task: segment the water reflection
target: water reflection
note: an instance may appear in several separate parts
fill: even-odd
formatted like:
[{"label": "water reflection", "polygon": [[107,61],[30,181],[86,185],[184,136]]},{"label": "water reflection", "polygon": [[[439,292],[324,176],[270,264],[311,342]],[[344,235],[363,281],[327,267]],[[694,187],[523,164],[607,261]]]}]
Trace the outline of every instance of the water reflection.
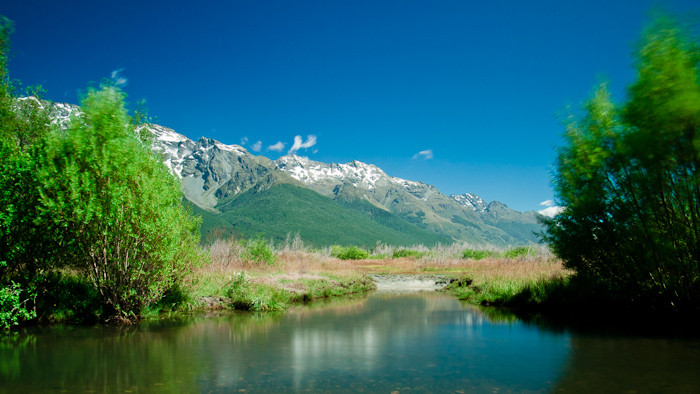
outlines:
[{"label": "water reflection", "polygon": [[[143,324],[137,327],[68,327],[34,328],[0,346],[0,392],[170,392],[174,393],[283,392],[517,392],[558,392],[625,391],[630,387],[638,392],[655,392],[674,389],[689,390],[700,387],[695,373],[700,365],[698,343],[691,340],[631,342],[597,336],[577,336],[569,330],[551,331],[535,324],[525,324],[504,313],[486,315],[477,308],[463,304],[444,294],[417,293],[400,295],[382,294],[316,303],[281,314],[231,314]],[[630,385],[639,370],[645,374],[641,384]],[[661,369],[654,361],[664,363]]]}]

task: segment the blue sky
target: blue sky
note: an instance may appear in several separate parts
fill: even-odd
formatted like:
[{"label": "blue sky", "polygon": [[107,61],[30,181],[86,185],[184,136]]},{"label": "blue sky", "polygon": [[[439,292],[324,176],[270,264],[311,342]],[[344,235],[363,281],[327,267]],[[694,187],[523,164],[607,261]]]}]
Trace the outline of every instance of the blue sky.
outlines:
[{"label": "blue sky", "polygon": [[288,153],[299,135],[297,154],[319,161],[342,163],[357,160],[377,165],[390,175],[432,184],[445,194],[475,193],[487,201],[498,200],[519,211],[543,209],[540,203],[554,198],[550,182],[550,168],[562,130],[557,115],[568,105],[577,106],[589,97],[598,81],[609,80],[615,99],[621,99],[634,76],[632,52],[655,4],[679,15],[699,14],[698,0],[636,1],[380,1],[128,1],[20,1],[2,2],[0,13],[15,22],[9,74],[26,85],[42,84],[49,100],[78,103],[79,92],[107,77],[120,81],[131,102],[146,98],[149,112],[158,122],[194,140],[204,136],[229,144],[244,144],[253,153],[275,158]]}]

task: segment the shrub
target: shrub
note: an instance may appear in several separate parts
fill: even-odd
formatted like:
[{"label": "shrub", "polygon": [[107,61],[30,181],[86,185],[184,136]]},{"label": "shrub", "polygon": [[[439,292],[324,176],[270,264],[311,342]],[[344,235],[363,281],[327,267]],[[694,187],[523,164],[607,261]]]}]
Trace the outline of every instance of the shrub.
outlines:
[{"label": "shrub", "polygon": [[366,259],[369,257],[369,253],[365,250],[361,248],[356,246],[344,247],[338,245],[334,245],[331,249],[331,255],[342,260],[353,260]]},{"label": "shrub", "polygon": [[248,241],[244,254],[244,260],[249,262],[262,263],[269,265],[275,264],[277,260],[277,255],[266,241],[260,235],[256,240]]},{"label": "shrub", "polygon": [[182,198],[178,182],[150,149],[148,144],[140,139],[124,107],[124,94],[115,87],[103,87],[99,90],[91,89],[82,102],[82,115],[74,120],[66,132],[52,135],[38,160],[37,175],[39,179],[40,210],[42,221],[62,229],[54,235],[64,247],[56,253],[87,276],[100,295],[107,314],[122,322],[133,321],[143,307],[159,300],[167,289],[171,288],[199,262],[197,243],[198,220],[192,217],[181,203]]},{"label": "shrub", "polygon": [[462,254],[462,258],[467,259],[480,260],[482,259],[495,257],[499,254],[493,251],[477,249],[465,249]]},{"label": "shrub", "polygon": [[534,249],[533,251],[530,247],[520,246],[522,247],[517,247],[506,250],[503,254],[504,257],[507,258],[513,259],[521,257],[529,256],[533,256],[534,254]]},{"label": "shrub", "polygon": [[28,309],[26,304],[37,296],[29,289],[23,289],[20,284],[11,281],[11,284],[0,286],[0,329],[6,330],[13,326],[18,324],[22,320],[28,320],[36,317],[36,311],[32,309]]},{"label": "shrub", "polygon": [[425,253],[414,250],[408,249],[398,249],[393,251],[393,255],[392,253],[393,258],[412,257],[417,258],[421,257],[426,254]]}]

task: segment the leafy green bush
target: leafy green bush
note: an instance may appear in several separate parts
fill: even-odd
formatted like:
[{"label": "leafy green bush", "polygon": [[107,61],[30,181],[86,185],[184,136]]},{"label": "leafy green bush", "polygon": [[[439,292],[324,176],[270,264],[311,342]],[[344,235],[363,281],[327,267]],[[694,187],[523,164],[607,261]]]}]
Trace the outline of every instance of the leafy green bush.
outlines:
[{"label": "leafy green bush", "polygon": [[498,255],[496,252],[487,250],[465,249],[463,252],[463,258],[466,259],[481,260],[481,259],[497,257]]},{"label": "leafy green bush", "polygon": [[333,245],[331,249],[331,255],[342,260],[353,260],[366,259],[369,257],[369,253],[365,250],[361,248],[356,246],[344,247],[337,245]]},{"label": "leafy green bush", "polygon": [[62,229],[54,235],[64,247],[55,252],[89,278],[99,293],[105,307],[104,312],[123,322],[134,320],[143,306],[156,302],[200,260],[197,242],[198,220],[192,217],[181,203],[182,198],[178,182],[150,149],[149,145],[140,139],[124,107],[124,94],[115,87],[106,86],[98,90],[90,89],[82,104],[82,115],[74,120],[65,132],[52,134],[37,161],[38,192],[40,196],[40,211],[42,221]]},{"label": "leafy green bush", "polygon": [[161,313],[165,311],[173,311],[177,310],[191,300],[189,291],[179,282],[178,282],[164,292],[161,299],[150,307],[151,312],[156,313]]},{"label": "leafy green bush", "polygon": [[277,256],[270,246],[267,241],[260,236],[256,240],[248,241],[244,254],[244,260],[257,263],[265,263],[268,265],[274,265],[277,260]]},{"label": "leafy green bush", "polygon": [[22,320],[28,320],[36,317],[36,311],[32,309],[28,309],[26,304],[37,296],[30,289],[23,289],[20,284],[11,281],[11,284],[0,286],[0,329],[6,330],[13,326],[18,324]]},{"label": "leafy green bush", "polygon": [[530,248],[529,247],[521,246],[522,247],[517,247],[506,250],[503,254],[504,257],[507,258],[513,259],[521,257],[530,256],[534,255],[534,251]]},{"label": "leafy green bush", "polygon": [[417,258],[421,257],[426,254],[425,253],[409,249],[396,249],[395,251],[394,249],[392,256],[393,258],[412,257]]}]

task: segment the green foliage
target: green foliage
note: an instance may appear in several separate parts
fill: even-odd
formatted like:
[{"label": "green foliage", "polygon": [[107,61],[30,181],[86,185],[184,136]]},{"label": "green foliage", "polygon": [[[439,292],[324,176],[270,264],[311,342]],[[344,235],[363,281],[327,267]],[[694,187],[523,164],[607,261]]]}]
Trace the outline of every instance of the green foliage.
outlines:
[{"label": "green foliage", "polygon": [[503,257],[507,258],[512,259],[520,258],[528,256],[534,256],[536,252],[529,247],[521,246],[519,247],[515,247],[507,250],[503,253]]},{"label": "green foliage", "polygon": [[[0,268],[0,279],[7,280],[15,276],[30,278],[42,271],[51,268],[54,261],[54,252],[58,246],[49,234],[55,230],[48,226],[39,226],[35,221],[38,216],[37,180],[35,174],[35,158],[44,140],[53,130],[49,116],[48,105],[39,100],[41,88],[20,89],[17,83],[10,80],[6,68],[9,49],[9,36],[13,30],[11,22],[4,17],[0,17],[0,261],[4,261],[8,264]],[[20,95],[31,96],[25,99],[19,99]]]},{"label": "green foliage", "polygon": [[234,275],[232,281],[226,288],[226,295],[230,298],[232,307],[240,310],[263,311],[273,311],[284,310],[287,306],[286,301],[290,297],[284,290],[280,290],[268,285],[260,284],[252,286],[250,282],[250,277],[243,271]]},{"label": "green foliage", "polygon": [[[120,320],[135,316],[143,306],[159,300],[167,289],[172,289],[199,259],[195,233],[199,225],[182,206],[178,183],[150,150],[150,134],[136,128],[139,122],[147,119],[142,109],[131,119],[124,108],[124,94],[115,87],[104,87],[100,90],[90,90],[83,102],[82,114],[72,119],[69,129],[62,133],[51,120],[51,104],[40,100],[41,87],[21,90],[18,83],[10,80],[6,69],[12,23],[0,17],[0,261],[7,262],[0,267],[0,279],[4,282],[35,283],[43,289],[37,303],[39,309],[57,319],[83,319],[84,315],[96,316],[103,312]],[[77,274],[85,277],[72,284],[64,281],[55,269],[69,264]],[[10,304],[19,295],[15,284],[3,289],[3,295]],[[97,297],[83,291],[85,283],[89,283]],[[93,299],[100,299],[105,308],[88,305]],[[72,298],[74,294],[85,301],[84,305]]]},{"label": "green foliage", "polygon": [[245,248],[245,252],[243,257],[245,261],[259,264],[260,263],[264,263],[268,265],[274,265],[277,260],[277,255],[266,240],[260,236],[254,240],[249,240]]},{"label": "green foliage", "polygon": [[637,55],[637,80],[629,87],[629,100],[618,107],[613,104],[605,86],[601,86],[584,107],[584,116],[567,118],[564,136],[565,144],[559,151],[554,173],[554,187],[564,211],[551,220],[545,220],[546,238],[555,253],[564,260],[566,267],[574,269],[580,280],[585,280],[619,305],[675,310],[696,309],[700,298],[700,96],[698,44],[667,17],[661,17],[647,30]]},{"label": "green foliage", "polygon": [[393,259],[394,258],[398,258],[407,257],[419,258],[425,255],[426,253],[424,252],[420,252],[415,250],[407,249],[395,249],[392,254]]},{"label": "green foliage", "polygon": [[10,20],[5,17],[0,15],[0,82],[4,84],[7,80],[8,76],[7,69],[7,62],[9,54],[10,44],[10,37],[14,31],[14,24]]},{"label": "green foliage", "polygon": [[100,90],[91,89],[82,103],[83,114],[72,122],[69,130],[51,137],[38,160],[37,175],[39,179],[40,213],[46,222],[61,229],[55,236],[63,247],[58,252],[62,258],[85,274],[98,291],[105,305],[117,319],[129,319],[140,312],[141,308],[160,299],[164,291],[172,287],[198,260],[195,235],[198,224],[182,206],[178,183],[137,135],[124,108],[124,93],[113,87],[104,87]]},{"label": "green foliage", "polygon": [[333,245],[331,248],[331,255],[342,260],[352,260],[367,259],[369,256],[369,252],[359,247],[355,246],[343,247],[339,245]]},{"label": "green foliage", "polygon": [[493,258],[498,256],[498,253],[489,250],[477,249],[465,249],[462,254],[462,258],[467,259],[479,260],[489,258]]},{"label": "green foliage", "polygon": [[36,309],[38,317],[41,321],[56,322],[91,323],[98,322],[102,315],[102,303],[97,289],[84,276],[72,274],[62,274],[55,272],[51,272],[36,278],[36,285],[38,296],[36,300]]},{"label": "green foliage", "polygon": [[34,300],[36,295],[32,289],[23,289],[21,285],[11,281],[9,285],[0,285],[0,329],[6,330],[24,320],[29,320],[36,317],[36,311],[32,309],[27,309],[27,303]]}]

